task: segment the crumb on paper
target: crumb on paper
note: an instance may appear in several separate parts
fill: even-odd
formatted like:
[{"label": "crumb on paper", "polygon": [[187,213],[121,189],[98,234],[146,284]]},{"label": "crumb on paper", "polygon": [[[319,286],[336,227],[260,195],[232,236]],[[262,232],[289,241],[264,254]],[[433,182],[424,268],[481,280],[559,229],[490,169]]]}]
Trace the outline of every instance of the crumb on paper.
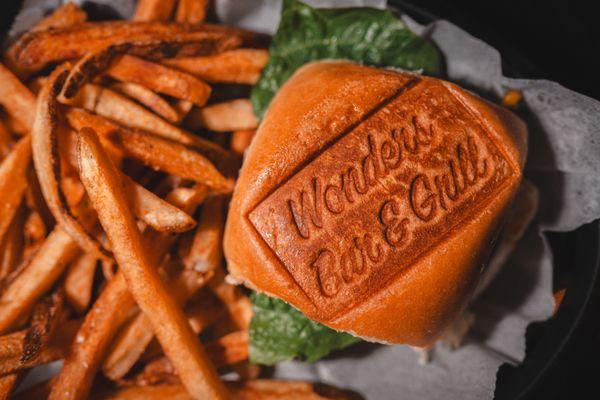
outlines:
[{"label": "crumb on paper", "polygon": [[523,98],[523,93],[519,90],[509,89],[505,94],[502,101],[502,104],[507,107],[512,108],[517,108],[520,104]]},{"label": "crumb on paper", "polygon": [[555,303],[554,314],[556,314],[562,303],[564,299],[566,288],[564,288],[557,290],[554,294],[554,299]]}]

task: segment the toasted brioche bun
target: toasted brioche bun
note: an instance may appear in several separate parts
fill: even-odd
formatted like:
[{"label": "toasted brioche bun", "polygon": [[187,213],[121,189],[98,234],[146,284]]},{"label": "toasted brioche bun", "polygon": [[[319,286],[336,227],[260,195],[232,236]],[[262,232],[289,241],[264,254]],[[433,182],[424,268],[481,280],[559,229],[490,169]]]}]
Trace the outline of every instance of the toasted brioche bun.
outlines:
[{"label": "toasted brioche bun", "polygon": [[233,196],[225,232],[224,247],[230,275],[249,287],[292,304],[314,320],[340,331],[346,331],[370,341],[426,346],[434,341],[469,301],[502,223],[503,217],[520,183],[526,154],[527,134],[524,123],[509,111],[488,102],[451,83],[419,75],[366,67],[346,62],[325,61],[308,64],[297,71],[278,92],[250,145]]}]

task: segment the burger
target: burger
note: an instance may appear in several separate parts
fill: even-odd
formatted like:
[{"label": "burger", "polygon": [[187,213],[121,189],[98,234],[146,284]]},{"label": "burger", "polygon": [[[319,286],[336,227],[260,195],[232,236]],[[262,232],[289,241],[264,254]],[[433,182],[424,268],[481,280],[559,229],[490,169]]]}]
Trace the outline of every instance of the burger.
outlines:
[{"label": "burger", "polygon": [[[224,244],[230,280],[243,284],[253,291],[256,315],[251,326],[251,354],[256,362],[269,363],[295,357],[311,361],[360,339],[387,344],[405,344],[426,350],[441,338],[454,346],[460,343],[473,320],[467,308],[475,293],[480,294],[496,274],[529,223],[537,205],[537,190],[522,179],[527,150],[527,131],[524,123],[512,112],[450,82],[420,73],[396,68],[369,67],[363,58],[343,59],[309,60],[290,74],[271,99],[244,160],[229,209]],[[291,40],[281,27],[274,39],[275,47]],[[423,60],[426,46],[412,59]],[[279,56],[271,47],[271,63]],[[297,23],[303,12],[288,20]],[[286,24],[285,4],[281,24]],[[279,57],[284,67],[291,61]],[[289,51],[280,52],[290,58]]]}]

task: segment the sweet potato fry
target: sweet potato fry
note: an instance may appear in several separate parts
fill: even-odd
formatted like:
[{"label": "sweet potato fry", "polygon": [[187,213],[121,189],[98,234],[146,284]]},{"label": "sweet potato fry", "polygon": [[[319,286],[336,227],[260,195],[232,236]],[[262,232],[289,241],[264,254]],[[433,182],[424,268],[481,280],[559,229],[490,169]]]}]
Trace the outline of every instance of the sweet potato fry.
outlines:
[{"label": "sweet potato fry", "polygon": [[62,359],[66,356],[69,346],[69,342],[67,342],[67,336],[61,334],[61,337],[54,339],[34,357],[28,360],[24,361],[14,358],[4,359],[0,365],[0,374],[11,374],[17,372],[24,371],[28,369],[53,362]]},{"label": "sweet potato fry", "polygon": [[[30,32],[42,31],[50,29],[64,28],[85,22],[87,20],[87,16],[85,12],[75,4],[71,2],[67,2],[55,10],[49,15],[43,18],[34,25],[29,31]],[[13,70],[20,78],[26,78],[33,71],[13,64],[9,56],[7,61],[11,70]],[[38,93],[34,89],[40,79],[35,79],[30,85],[30,87],[34,93]],[[14,51],[11,46],[7,52],[10,56]],[[31,84],[35,85],[32,88]]]},{"label": "sweet potato fry", "polygon": [[239,288],[230,284],[225,281],[225,272],[222,267],[215,270],[215,276],[209,283],[209,287],[218,298],[223,302],[231,317],[237,330],[241,330],[248,329],[250,321],[252,317],[252,306],[250,301],[247,296],[244,295]]},{"label": "sweet potato fry", "polygon": [[47,76],[39,76],[29,81],[29,82],[27,86],[31,92],[37,95],[47,80]]},{"label": "sweet potato fry", "polygon": [[46,297],[34,307],[30,324],[25,335],[22,353],[19,360],[24,363],[33,359],[44,349],[50,340],[58,324],[63,321],[64,313],[64,294],[59,291]]},{"label": "sweet potato fry", "polygon": [[118,57],[126,53],[133,56],[138,56],[148,59],[159,59],[192,55],[205,55],[236,47],[242,42],[238,37],[232,36],[215,38],[206,35],[206,32],[189,32],[166,37],[162,36],[147,35],[120,41],[85,55],[75,64],[69,75],[61,92],[61,99],[69,99],[74,97],[83,85],[108,69]]},{"label": "sweet potato fry", "polygon": [[46,364],[64,358],[66,355],[70,344],[75,337],[75,333],[80,322],[74,320],[61,324],[61,334],[51,338],[46,345],[41,348],[33,357],[26,359],[22,359],[22,354],[16,354],[11,356],[3,357],[0,366],[0,375],[9,374],[26,370],[36,366]]},{"label": "sweet potato fry", "polygon": [[[207,353],[217,368],[233,365],[247,359],[248,357],[248,335],[247,331],[238,331],[227,335],[207,344],[206,349]],[[120,384],[133,384],[137,386],[143,386],[161,384],[178,383],[177,373],[169,359],[165,357],[160,357],[145,365],[142,371],[136,375],[131,379],[122,380]]]},{"label": "sweet potato fry", "polygon": [[[240,400],[359,400],[364,399],[358,393],[351,391],[336,388],[326,384],[295,381],[273,380],[260,379],[256,380],[236,381],[224,381],[233,398]],[[182,385],[173,383],[167,385],[145,386],[127,386],[114,389],[100,388],[92,398],[94,400],[161,400],[165,398],[175,400],[187,400],[192,399]],[[50,381],[46,381],[26,391],[15,398],[17,400],[35,400],[47,397],[48,389]]]},{"label": "sweet potato fry", "polygon": [[4,122],[0,119],[0,161],[9,153],[11,149],[14,144],[14,141],[7,127]]},{"label": "sweet potato fry", "polygon": [[225,199],[221,196],[217,196],[207,199],[204,204],[199,218],[200,223],[195,233],[189,254],[185,258],[184,263],[187,268],[202,272],[213,271],[217,269],[221,263],[223,255],[222,242],[225,219]]},{"label": "sweet potato fry", "polygon": [[[24,136],[30,133],[30,127],[26,126],[15,118],[11,114],[5,113],[5,121],[6,125],[10,132],[17,136]],[[35,101],[34,103],[33,102],[35,108]]]},{"label": "sweet potato fry", "polygon": [[[205,200],[209,192],[207,187],[197,183],[195,186],[190,188],[186,187],[175,187],[165,198],[165,200],[188,214],[193,214],[198,206]],[[153,244],[148,250],[151,261],[157,264],[161,264],[165,255],[168,253],[170,247],[174,244],[177,239],[175,235],[161,233],[154,230],[146,230],[144,233],[144,242]]]},{"label": "sweet potato fry", "polygon": [[65,173],[62,177],[60,183],[61,189],[64,195],[67,205],[71,208],[77,204],[83,199],[85,195],[85,191],[78,178],[70,174],[72,173],[67,174]]},{"label": "sweet potato fry", "polygon": [[[163,200],[127,176],[119,172],[122,179],[122,186],[134,213],[137,217],[155,229],[161,232],[184,232],[193,228],[196,224],[193,218],[183,211]],[[69,164],[76,166],[77,162],[75,133],[71,131],[62,137],[62,145],[61,149],[63,158],[67,160]],[[63,184],[67,179],[63,178]],[[80,185],[79,179],[76,184]]]},{"label": "sweet potato fry", "polygon": [[12,357],[21,358],[24,350],[25,344],[25,339],[29,330],[26,328],[21,330],[8,334],[0,336],[0,358],[4,359]]},{"label": "sweet potato fry", "polygon": [[27,182],[26,203],[28,208],[39,217],[39,221],[36,221],[38,231],[35,232],[37,239],[47,235],[48,231],[52,229],[55,223],[54,218],[49,209],[43,196],[38,178],[35,172],[34,168],[29,168],[27,172]]},{"label": "sweet potato fry", "polygon": [[60,227],[56,227],[48,237],[27,266],[3,292],[0,298],[0,332],[7,332],[17,320],[31,310],[33,304],[50,289],[64,270],[67,264],[75,257],[79,250],[77,245],[67,233]]},{"label": "sweet potato fry", "polygon": [[[215,277],[209,282],[209,286],[212,291],[222,302],[227,310],[228,318],[220,320],[212,329],[216,334],[221,335],[238,330],[248,330],[253,313],[251,303],[247,296],[236,286],[229,284],[226,280],[225,272],[221,266],[215,270]],[[260,369],[258,365],[248,363],[234,364],[234,369],[242,379],[252,379],[258,376]]]},{"label": "sweet potato fry", "polygon": [[12,393],[17,386],[21,378],[22,374],[18,373],[15,373],[6,375],[0,377],[0,400],[8,400],[11,396]]},{"label": "sweet potato fry", "polygon": [[209,355],[217,368],[237,363],[248,359],[248,353],[249,339],[247,330],[244,330],[231,333],[216,340],[216,341],[209,343],[206,347]]},{"label": "sweet potato fry", "polygon": [[[17,104],[0,98],[1,114],[9,129],[0,132],[0,162],[6,149],[13,155],[18,135],[30,141],[30,161],[24,168],[25,183],[14,213],[6,223],[0,217],[0,335],[28,325],[27,329],[0,337],[0,399],[10,394],[29,369],[64,357],[62,373],[28,398],[87,399],[100,366],[116,385],[135,363],[145,364],[152,357],[162,360],[150,365],[148,382],[163,376],[166,382],[186,388],[191,398],[230,398],[211,361],[236,368],[248,362],[247,299],[224,283],[221,246],[225,194],[230,193],[241,157],[225,149],[228,135],[209,133],[210,141],[176,126],[186,119],[194,122],[193,107],[205,107],[211,92],[201,73],[220,83],[248,83],[256,80],[268,56],[264,50],[229,51],[242,46],[262,46],[263,36],[235,28],[199,23],[206,15],[208,0],[139,0],[139,21],[86,22],[85,12],[73,5],[64,5],[22,37],[4,55],[9,70],[0,65],[0,95],[18,96]],[[54,289],[73,306],[64,311],[81,313],[90,308],[83,322],[66,320],[61,299],[48,303],[47,294]],[[238,104],[234,102],[209,111],[207,120],[196,123],[205,131]],[[196,226],[191,215],[210,193],[213,197],[202,211],[203,227],[196,235],[177,235]],[[208,355],[196,336],[210,324],[219,340],[209,344]],[[171,67],[166,59],[184,57],[189,63]],[[34,76],[29,90],[15,76]],[[107,273],[95,283],[98,260]],[[2,170],[0,163],[0,199],[4,200]],[[232,125],[246,123],[242,112]],[[216,272],[218,280],[205,289]],[[211,57],[227,51],[226,57]],[[186,64],[197,72],[185,71]]]},{"label": "sweet potato fry", "polygon": [[171,124],[144,108],[123,96],[109,89],[104,88],[97,85],[89,84],[84,86],[78,96],[68,102],[70,105],[82,107],[99,115],[108,118],[125,126],[142,129],[173,140],[183,140],[187,143],[194,141],[194,138],[189,138],[190,134]]},{"label": "sweet potato fry", "polygon": [[35,117],[35,97],[23,83],[7,68],[0,63],[0,103],[9,115],[13,118],[23,127],[29,129],[32,127]]},{"label": "sweet potato fry", "polygon": [[[214,143],[202,138],[191,134],[170,124],[168,129],[156,129],[157,125],[154,119],[150,127],[150,133],[172,140],[185,145],[189,145],[195,148],[212,161],[219,161],[222,163],[231,163],[232,155],[221,147]],[[81,109],[72,108],[66,111],[66,116],[69,123],[74,129],[79,130],[84,127],[93,127],[102,138],[110,138],[116,136],[121,136],[126,137],[134,130],[120,125],[106,118],[93,114]],[[155,116],[155,119],[160,119]]]},{"label": "sweet potato fry", "polygon": [[160,93],[179,99],[188,100],[200,107],[205,105],[211,93],[210,86],[192,75],[163,65],[128,55],[124,55],[115,61],[107,71],[108,76],[120,81],[137,83],[154,91]]},{"label": "sweet potato fry", "polygon": [[[48,64],[80,58],[93,53],[92,59],[98,59],[98,51],[102,52],[102,62],[92,62],[95,67],[108,67],[113,57],[126,51],[130,54],[156,59],[178,56],[205,55],[216,53],[238,47],[245,40],[244,36],[252,35],[243,31],[226,27],[206,24],[198,25],[190,25],[156,22],[107,21],[79,24],[70,27],[26,33],[11,48],[7,55],[12,64],[22,69],[39,70]],[[101,72],[104,68],[98,68],[96,72]]]},{"label": "sweet potato fry", "polygon": [[[79,248],[75,241],[64,230],[61,226],[56,226],[40,247],[36,251],[34,256],[25,264],[23,269],[16,277],[9,279],[9,283],[0,296],[0,333],[4,333],[12,327],[18,320],[29,312],[37,300],[43,296],[54,284],[64,270],[66,266],[79,252]],[[88,227],[92,227],[96,216],[83,204],[77,207],[76,211],[82,224]]]},{"label": "sweet potato fry", "polygon": [[[77,184],[81,185],[78,175],[77,154],[77,130],[72,128],[69,124],[60,124],[58,131],[58,150],[62,162],[61,166],[64,167],[63,180],[68,177],[75,177]],[[122,165],[124,155],[123,152],[108,139],[102,135],[101,140],[105,149],[109,154],[116,165]],[[84,110],[79,111],[93,117],[90,124],[98,120],[102,123],[107,120],[109,125],[113,123],[104,118],[91,114]]]},{"label": "sweet potato fry", "polygon": [[98,213],[99,219],[113,247],[113,252],[133,297],[143,312],[149,317],[156,335],[163,348],[175,366],[187,390],[196,398],[228,398],[227,392],[198,339],[191,329],[183,313],[169,292],[159,275],[156,264],[152,263],[144,248],[143,240],[124,196],[119,189],[119,178],[115,168],[104,152],[97,136],[91,129],[82,129],[80,133],[79,160],[81,178],[94,206]]},{"label": "sweet potato fry", "polygon": [[175,7],[176,0],[138,0],[136,6],[133,18],[136,21],[168,21],[172,15]]},{"label": "sweet potato fry", "polygon": [[[103,370],[106,376],[114,380],[122,378],[131,368],[143,353],[146,348],[154,336],[150,319],[146,314],[139,314],[133,318],[121,332],[113,344],[112,348],[103,365]],[[212,274],[205,274],[194,271],[187,270],[183,270],[167,284],[169,287],[174,299],[180,307],[184,305],[188,299],[207,283]]]},{"label": "sweet potato fry", "polygon": [[[221,302],[213,295],[209,292],[200,290],[189,302],[185,309],[186,316],[188,317],[188,321],[193,330],[196,334],[200,333],[223,317],[226,310],[222,306]],[[148,345],[139,360],[141,362],[147,362],[155,359],[163,355],[162,349],[156,340],[152,340]],[[123,348],[128,347],[124,345]]]},{"label": "sweet potato fry", "polygon": [[68,66],[58,67],[51,75],[39,95],[36,110],[36,116],[32,132],[32,144],[34,165],[44,197],[52,214],[67,233],[71,235],[81,248],[99,257],[110,257],[110,252],[102,248],[101,244],[86,230],[74,216],[66,202],[66,198],[58,181],[61,174],[61,165],[57,147],[58,127],[58,104],[56,100],[56,96],[60,90],[68,72]]},{"label": "sweet potato fry", "polygon": [[156,93],[144,86],[135,83],[127,82],[117,82],[111,85],[111,89],[112,89],[121,94],[125,95],[143,105],[161,117],[172,123],[178,123],[181,119],[180,111],[177,107],[172,105],[165,99]]},{"label": "sweet potato fry", "polygon": [[50,399],[82,399],[86,398],[93,381],[97,366],[102,360],[104,356],[104,351],[110,340],[123,321],[128,317],[129,310],[135,304],[127,289],[125,278],[121,273],[117,273],[109,282],[92,308],[86,316],[77,334],[77,339],[72,346],[61,370],[53,385]]},{"label": "sweet potato fry", "polygon": [[23,199],[27,184],[26,174],[31,162],[31,140],[30,135],[22,138],[0,165],[0,196],[2,203],[2,207],[0,207],[0,241],[3,239]]},{"label": "sweet potato fry", "polygon": [[[109,282],[87,315],[78,336],[86,339],[73,345],[71,352],[65,363],[57,381],[55,392],[58,399],[65,392],[73,392],[75,398],[83,398],[89,390],[94,376],[103,359],[108,346],[110,342],[132,309],[134,302],[127,288],[123,275],[119,271]],[[165,199],[175,206],[189,213],[193,213],[195,209],[203,200],[207,193],[206,187],[198,185],[194,188],[175,188]],[[152,243],[152,251],[150,255],[155,262],[159,263],[175,239],[174,235],[167,235],[152,231],[146,231],[144,235],[145,243]],[[114,313],[110,310],[119,310]]]},{"label": "sweet potato fry", "polygon": [[[223,319],[219,321],[213,326],[213,330],[216,334],[221,335],[238,330],[248,330],[253,313],[251,303],[247,296],[236,286],[231,285],[225,281],[225,273],[222,268],[218,268],[214,279],[209,283],[209,287],[213,292],[224,304],[228,315],[228,319]],[[232,367],[242,379],[253,379],[259,376],[260,368],[258,365],[249,363],[238,363]]]},{"label": "sweet potato fry", "polygon": [[207,328],[224,315],[225,311],[217,298],[208,291],[204,292],[201,290],[190,300],[189,300],[185,310],[189,322],[194,332],[199,333]]},{"label": "sweet potato fry", "polygon": [[23,234],[26,216],[26,212],[25,208],[22,204],[19,210],[18,210],[9,227],[4,238],[0,243],[0,281],[3,280],[16,269],[20,261],[22,260],[25,241],[24,232]]},{"label": "sweet potato fry", "polygon": [[131,130],[125,135],[116,136],[116,144],[124,150],[125,154],[155,169],[170,173],[180,177],[201,183],[218,192],[227,193],[233,189],[233,182],[221,175],[211,162],[199,153],[175,142],[141,132]]},{"label": "sweet potato fry", "polygon": [[161,199],[146,189],[142,186],[137,184],[125,175],[121,175],[124,182],[122,187],[135,215],[152,227],[156,230],[162,232],[184,232],[193,228],[196,224],[195,220],[190,216],[178,208]]},{"label": "sweet potato fry", "polygon": [[[81,93],[83,96],[75,100],[76,104],[80,105],[97,114],[112,120],[127,127],[140,129],[168,139],[169,139],[188,145],[192,145],[201,149],[205,149],[220,158],[225,154],[224,150],[215,144],[193,135],[169,123],[156,115],[115,92],[95,85],[86,85]],[[111,128],[117,128],[117,125],[113,124]]]},{"label": "sweet potato fry", "polygon": [[161,60],[163,64],[185,71],[202,79],[208,82],[220,83],[255,84],[260,76],[262,70],[268,61],[269,57],[268,51],[263,49],[254,49],[245,48],[226,51],[218,54],[208,56],[188,57]]},{"label": "sweet potato fry", "polygon": [[255,399],[274,400],[284,399],[289,400],[322,400],[326,399],[333,400],[361,400],[362,396],[354,392],[336,388],[332,386],[318,383],[295,381],[274,380],[258,379],[260,380],[236,381],[227,382],[228,388],[241,400],[251,400]]},{"label": "sweet potato fry", "polygon": [[39,214],[35,211],[30,211],[26,218],[22,232],[28,244],[39,242],[44,240],[48,233],[46,227],[41,218]]},{"label": "sweet potato fry", "polygon": [[176,122],[176,123],[180,124],[179,123],[184,120],[187,115],[191,110],[193,108],[193,104],[189,101],[185,100],[177,100],[173,105],[176,110],[177,110],[178,114],[178,118]]},{"label": "sweet potato fry", "polygon": [[188,394],[185,387],[179,384],[173,384],[171,385],[143,386],[137,386],[123,387],[111,390],[106,389],[102,392],[91,398],[94,400],[161,400],[165,399],[178,400],[193,400],[194,398]]},{"label": "sweet potato fry", "polygon": [[103,369],[104,375],[113,380],[121,379],[131,368],[135,364],[154,336],[149,319],[143,314],[138,314],[135,318],[128,322],[119,333],[112,345],[112,347],[103,363]]},{"label": "sweet potato fry", "polygon": [[186,126],[192,129],[196,129],[205,128],[214,131],[223,132],[254,129],[258,126],[258,122],[249,99],[236,99],[192,110],[185,121]]},{"label": "sweet potato fry", "polygon": [[66,276],[64,285],[66,298],[69,303],[77,312],[82,313],[88,308],[91,299],[94,277],[98,260],[92,255],[87,253],[81,255],[72,263]]},{"label": "sweet potato fry", "polygon": [[[362,400],[361,396],[357,393],[336,388],[325,384],[296,381],[270,380],[250,380],[246,381],[224,381],[233,398],[241,400]],[[173,384],[166,385],[121,387],[101,394],[93,400],[157,400],[161,399],[186,400],[193,399],[185,391],[184,386]]]},{"label": "sweet potato fry", "polygon": [[65,357],[68,347],[68,343],[51,343],[50,345],[43,349],[40,353],[30,360],[24,361],[14,358],[4,359],[0,367],[0,374],[10,374],[22,371],[41,365],[47,364],[51,362],[59,360]]},{"label": "sweet potato fry", "polygon": [[178,0],[177,8],[175,16],[175,20],[178,22],[187,23],[191,23],[193,24],[203,22],[206,16],[209,3],[209,0]]},{"label": "sweet potato fry", "polygon": [[74,3],[68,2],[59,7],[50,14],[39,21],[31,28],[29,32],[44,31],[42,30],[61,28],[67,27],[86,22],[87,18],[87,13]]},{"label": "sweet potato fry", "polygon": [[169,384],[179,384],[180,382],[179,378],[172,364],[166,357],[162,356],[144,365],[142,371],[127,379],[122,379],[118,382],[119,386],[149,386]]},{"label": "sweet potato fry", "polygon": [[190,188],[186,187],[178,187],[172,190],[166,197],[166,201],[181,209],[189,214],[193,214],[198,206],[204,202],[209,192],[207,186],[200,184],[196,184],[195,186]]},{"label": "sweet potato fry", "polygon": [[230,143],[230,147],[232,151],[238,154],[243,154],[249,146],[257,130],[252,130],[241,130],[233,132]]}]

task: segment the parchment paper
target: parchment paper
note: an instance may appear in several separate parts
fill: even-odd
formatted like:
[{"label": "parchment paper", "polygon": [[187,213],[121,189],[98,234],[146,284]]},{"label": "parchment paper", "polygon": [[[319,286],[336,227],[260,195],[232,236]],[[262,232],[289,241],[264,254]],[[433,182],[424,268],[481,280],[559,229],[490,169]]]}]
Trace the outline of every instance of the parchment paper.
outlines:
[{"label": "parchment paper", "polygon": [[[600,217],[600,103],[549,81],[508,79],[502,75],[500,54],[496,50],[447,21],[437,21],[427,26],[422,26],[403,16],[406,23],[415,31],[432,39],[444,54],[447,70],[447,78],[492,99],[498,100],[508,88],[523,91],[526,111],[524,117],[529,127],[530,145],[526,175],[540,190],[540,209],[534,222],[501,272],[491,286],[473,305],[476,321],[466,345],[454,351],[438,346],[430,363],[424,366],[418,365],[416,353],[404,346],[382,346],[365,343],[353,347],[312,365],[295,362],[283,362],[274,371],[275,377],[317,380],[357,390],[369,399],[493,399],[497,369],[503,363],[519,364],[525,353],[525,329],[530,322],[547,319],[552,313],[552,255],[542,233],[546,230],[569,231]],[[270,33],[277,28],[280,0],[217,0],[217,15],[226,23]],[[27,0],[11,33],[11,37],[28,28],[48,10],[61,3],[57,0]],[[385,7],[385,0],[313,0],[308,2],[318,6],[370,5],[380,8]],[[131,16],[133,9],[133,0],[94,0],[124,17]]]}]

